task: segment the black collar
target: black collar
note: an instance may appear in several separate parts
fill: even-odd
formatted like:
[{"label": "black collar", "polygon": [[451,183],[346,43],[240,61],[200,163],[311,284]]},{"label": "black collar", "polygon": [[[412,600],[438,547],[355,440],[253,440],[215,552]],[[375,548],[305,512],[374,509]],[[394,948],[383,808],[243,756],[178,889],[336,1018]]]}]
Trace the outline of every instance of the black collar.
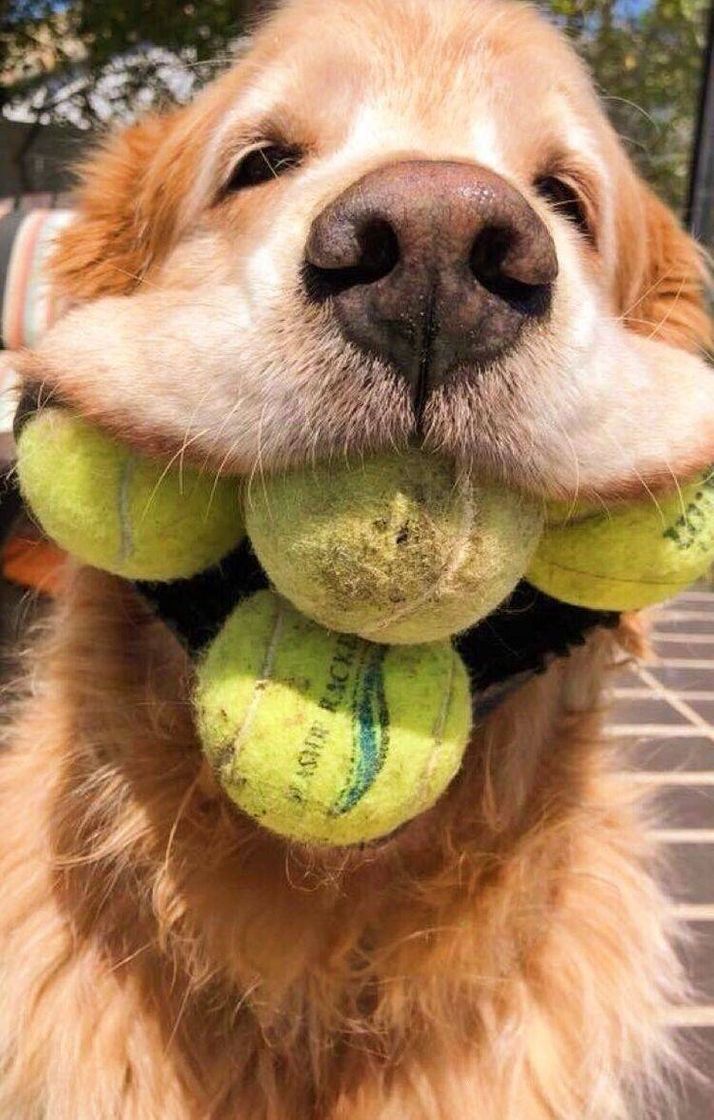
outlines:
[{"label": "black collar", "polygon": [[[529,679],[543,672],[554,659],[567,656],[572,649],[583,644],[590,633],[598,627],[612,628],[620,621],[617,612],[593,611],[561,603],[522,581],[506,601],[487,617],[453,640],[471,675],[475,715],[485,715]],[[193,656],[216,636],[229,614],[240,601],[256,591],[267,588],[269,583],[247,540],[217,566],[192,578],[169,583],[139,582],[135,585],[157,614],[174,632]]]}]

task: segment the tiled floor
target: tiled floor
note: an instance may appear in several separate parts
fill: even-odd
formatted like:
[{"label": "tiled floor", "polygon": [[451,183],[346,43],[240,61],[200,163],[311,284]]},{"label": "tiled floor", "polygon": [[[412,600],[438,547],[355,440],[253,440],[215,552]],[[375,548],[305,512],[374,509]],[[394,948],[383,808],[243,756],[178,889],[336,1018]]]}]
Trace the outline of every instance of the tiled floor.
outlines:
[{"label": "tiled floor", "polygon": [[683,1032],[686,1052],[692,1063],[713,1080],[709,1085],[691,1077],[685,1088],[685,1098],[675,1120],[714,1120],[714,593],[690,590],[656,614],[652,637],[656,661],[623,671],[616,684],[610,729],[629,749],[632,766],[641,774],[641,780],[658,787],[661,823],[658,833],[670,858],[670,887],[676,911],[693,936],[684,955],[696,995],[691,1006],[674,1009],[670,1018]]}]

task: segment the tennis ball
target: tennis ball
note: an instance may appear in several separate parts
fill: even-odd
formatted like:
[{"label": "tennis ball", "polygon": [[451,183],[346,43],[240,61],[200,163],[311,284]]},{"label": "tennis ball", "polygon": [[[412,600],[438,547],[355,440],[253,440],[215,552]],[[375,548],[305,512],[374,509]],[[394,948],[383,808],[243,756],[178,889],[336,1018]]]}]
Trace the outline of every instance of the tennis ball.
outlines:
[{"label": "tennis ball", "polygon": [[48,536],[81,561],[129,579],[165,580],[189,577],[219,561],[243,537],[242,506],[238,481],[232,478],[218,479],[189,467],[170,467],[134,453],[67,409],[45,407],[28,420],[19,433],[17,469],[21,493]]},{"label": "tennis ball", "polygon": [[323,629],[271,591],[258,592],[237,607],[199,664],[195,703],[202,746],[228,796],[244,811],[275,833],[302,842],[342,846],[382,837],[434,804],[457,772],[469,738],[471,715],[469,682],[464,665],[449,643],[389,647]]},{"label": "tennis ball", "polygon": [[597,609],[620,611],[638,609],[664,600],[674,595],[704,574],[714,561],[714,474],[708,474],[686,485],[669,497],[619,504],[610,510],[574,507],[571,516],[546,529],[526,578],[540,590],[567,603]]},{"label": "tennis ball", "polygon": [[510,592],[526,570],[542,529],[542,514],[536,504],[516,494],[462,477],[452,463],[413,450],[404,454],[369,459],[359,464],[332,463],[265,479],[246,500],[246,524],[255,552],[276,589],[300,610],[328,628],[385,643],[415,643],[439,640],[464,630],[492,611]]}]

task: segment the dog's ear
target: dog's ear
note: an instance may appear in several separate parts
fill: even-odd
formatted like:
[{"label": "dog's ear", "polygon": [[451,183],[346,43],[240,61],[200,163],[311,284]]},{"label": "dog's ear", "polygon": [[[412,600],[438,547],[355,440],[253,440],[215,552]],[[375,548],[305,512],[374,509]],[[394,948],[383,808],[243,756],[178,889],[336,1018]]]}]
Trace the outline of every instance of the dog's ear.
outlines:
[{"label": "dog's ear", "polygon": [[707,273],[702,250],[684,230],[671,211],[640,178],[630,173],[618,200],[618,260],[617,293],[618,310],[629,328],[642,336],[664,342],[679,348],[701,353],[711,351],[714,336],[706,301]]},{"label": "dog's ear", "polygon": [[[712,345],[712,326],[706,306],[707,274],[703,253],[670,211],[636,175],[621,150],[613,147],[611,164],[615,175],[616,227],[613,256],[616,262],[612,319],[602,320],[588,388],[592,404],[588,413],[581,412],[569,435],[569,455],[577,457],[577,492],[606,499],[645,497],[657,490],[672,490],[676,479],[687,479],[714,464],[714,372],[705,359]],[[565,459],[563,475],[574,476]]]},{"label": "dog's ear", "polygon": [[76,195],[76,218],[59,237],[50,268],[52,280],[59,295],[71,303],[111,294],[127,294],[138,285],[163,249],[171,243],[182,193],[181,178],[186,162],[177,158],[185,125],[185,109],[150,117],[109,137],[79,168],[79,185]]}]

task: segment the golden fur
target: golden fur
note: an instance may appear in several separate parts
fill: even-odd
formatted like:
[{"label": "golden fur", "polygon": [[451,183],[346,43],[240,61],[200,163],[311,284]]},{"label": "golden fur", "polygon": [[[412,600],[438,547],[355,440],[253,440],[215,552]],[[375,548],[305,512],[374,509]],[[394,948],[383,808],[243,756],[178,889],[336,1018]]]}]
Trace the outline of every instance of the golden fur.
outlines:
[{"label": "golden fur", "polygon": [[[9,721],[0,772],[0,981],[0,1120],[611,1120],[639,1117],[665,1088],[670,1047],[661,1009],[685,994],[641,809],[616,754],[601,737],[602,684],[637,624],[600,637],[523,688],[476,729],[462,772],[439,804],[383,846],[331,853],[287,846],[231,810],[202,763],[188,705],[191,669],[179,647],[119,580],[68,565],[65,591],[31,652],[26,684]],[[64,237],[54,268],[60,290],[79,305],[26,362],[26,370],[135,444],[249,473],[347,447],[362,450],[407,438],[410,410],[398,384],[373,364],[374,392],[354,393],[359,361],[296,293],[295,271],[310,216],[367,167],[415,152],[493,162],[521,187],[550,224],[561,261],[561,279],[549,331],[475,387],[466,382],[430,405],[426,439],[456,456],[544,495],[593,492],[607,499],[697,468],[714,457],[713,383],[699,354],[709,342],[698,253],[668,212],[637,179],[598,109],[587,79],[563,41],[524,6],[474,0],[292,0],[259,32],[247,57],[186,110],[136,126],[108,144],[86,168],[79,221]],[[300,136],[311,165],[247,195],[217,200],[217,182],[267,119],[271,130]],[[594,248],[535,197],[529,179],[553,163],[579,179],[596,216]]]}]

